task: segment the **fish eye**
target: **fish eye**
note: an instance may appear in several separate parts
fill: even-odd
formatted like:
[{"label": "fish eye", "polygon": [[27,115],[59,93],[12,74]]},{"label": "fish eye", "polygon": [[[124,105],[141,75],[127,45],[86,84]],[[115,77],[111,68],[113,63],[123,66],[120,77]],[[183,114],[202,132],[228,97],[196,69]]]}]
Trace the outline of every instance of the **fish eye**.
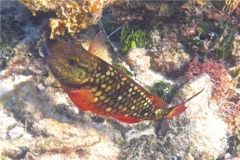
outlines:
[{"label": "fish eye", "polygon": [[72,66],[75,66],[78,62],[78,60],[74,58],[70,58],[69,60],[68,58],[68,64]]}]

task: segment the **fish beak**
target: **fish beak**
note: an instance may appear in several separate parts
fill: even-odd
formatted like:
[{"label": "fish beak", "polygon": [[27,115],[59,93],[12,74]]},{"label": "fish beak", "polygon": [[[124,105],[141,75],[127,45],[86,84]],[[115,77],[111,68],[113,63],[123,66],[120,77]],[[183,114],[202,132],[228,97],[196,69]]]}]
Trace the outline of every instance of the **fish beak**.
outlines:
[{"label": "fish beak", "polygon": [[46,42],[43,42],[42,47],[42,51],[45,57],[51,56],[51,53]]}]

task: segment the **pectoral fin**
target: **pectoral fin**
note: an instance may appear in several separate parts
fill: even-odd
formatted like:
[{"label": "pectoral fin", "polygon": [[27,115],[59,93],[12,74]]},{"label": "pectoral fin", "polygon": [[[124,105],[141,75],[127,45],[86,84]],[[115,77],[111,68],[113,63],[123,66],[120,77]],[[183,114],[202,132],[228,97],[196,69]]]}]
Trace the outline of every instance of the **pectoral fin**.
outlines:
[{"label": "pectoral fin", "polygon": [[90,90],[86,89],[73,89],[66,86],[62,85],[62,87],[67,93],[69,97],[74,103],[78,108],[84,111],[90,110],[92,108],[92,104],[90,102],[92,101],[94,96]]}]

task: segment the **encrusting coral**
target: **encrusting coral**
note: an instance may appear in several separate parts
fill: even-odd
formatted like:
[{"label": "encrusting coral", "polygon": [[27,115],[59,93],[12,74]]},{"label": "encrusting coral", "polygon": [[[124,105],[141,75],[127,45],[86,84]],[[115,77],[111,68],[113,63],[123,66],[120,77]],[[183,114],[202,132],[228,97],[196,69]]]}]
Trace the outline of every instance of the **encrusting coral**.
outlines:
[{"label": "encrusting coral", "polygon": [[65,29],[67,29],[69,33],[73,35],[74,34],[80,32],[80,30],[87,28],[87,26],[97,24],[97,23],[100,18],[101,17],[103,8],[111,1],[99,0],[93,0],[79,1],[69,0],[61,1],[39,0],[18,0],[22,3],[28,8],[31,10],[33,15],[36,16],[37,11],[45,11],[43,12],[53,11],[56,13],[57,19],[51,18],[50,21],[49,25],[51,29],[51,34],[50,38],[52,38],[53,39],[55,35],[64,35],[65,33]]},{"label": "encrusting coral", "polygon": [[[181,43],[177,43],[177,33],[172,32],[167,34],[162,35],[160,35],[164,33],[161,33],[157,30],[152,30],[154,31],[149,34],[151,34],[151,38],[153,42],[153,47],[150,51],[153,58],[152,59],[152,67],[153,69],[161,72],[164,73],[175,71],[180,69],[189,62],[190,58],[189,54],[186,53],[184,47]],[[167,31],[165,32],[169,32],[169,28],[165,28],[163,29]],[[164,38],[159,38],[162,36]]]}]

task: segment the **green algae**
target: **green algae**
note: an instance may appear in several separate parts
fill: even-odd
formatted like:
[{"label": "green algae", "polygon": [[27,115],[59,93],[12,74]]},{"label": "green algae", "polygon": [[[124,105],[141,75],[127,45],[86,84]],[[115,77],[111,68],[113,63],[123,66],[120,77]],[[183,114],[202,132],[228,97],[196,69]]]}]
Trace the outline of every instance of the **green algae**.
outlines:
[{"label": "green algae", "polygon": [[[234,30],[230,32],[230,33],[223,37],[223,41],[218,49],[217,47],[216,50],[216,57],[220,59],[225,59],[229,53],[229,51],[230,53],[233,47],[233,43],[235,40],[235,36],[234,36],[236,33],[236,29],[234,29]],[[229,28],[227,24],[224,24],[226,25],[220,23],[220,28],[224,30]],[[228,31],[229,30],[225,31],[228,32]]]},{"label": "green algae", "polygon": [[171,103],[171,102],[173,98],[173,93],[174,95],[173,89],[170,83],[168,83],[161,81],[156,81],[152,87],[147,88],[147,89],[149,92],[158,96],[165,100],[167,103]]},{"label": "green algae", "polygon": [[123,54],[125,54],[127,53],[129,49],[134,48],[144,48],[146,45],[149,38],[145,30],[140,29],[138,26],[130,26],[126,25],[122,31],[120,38],[120,42],[121,42],[123,46],[122,50]]}]

